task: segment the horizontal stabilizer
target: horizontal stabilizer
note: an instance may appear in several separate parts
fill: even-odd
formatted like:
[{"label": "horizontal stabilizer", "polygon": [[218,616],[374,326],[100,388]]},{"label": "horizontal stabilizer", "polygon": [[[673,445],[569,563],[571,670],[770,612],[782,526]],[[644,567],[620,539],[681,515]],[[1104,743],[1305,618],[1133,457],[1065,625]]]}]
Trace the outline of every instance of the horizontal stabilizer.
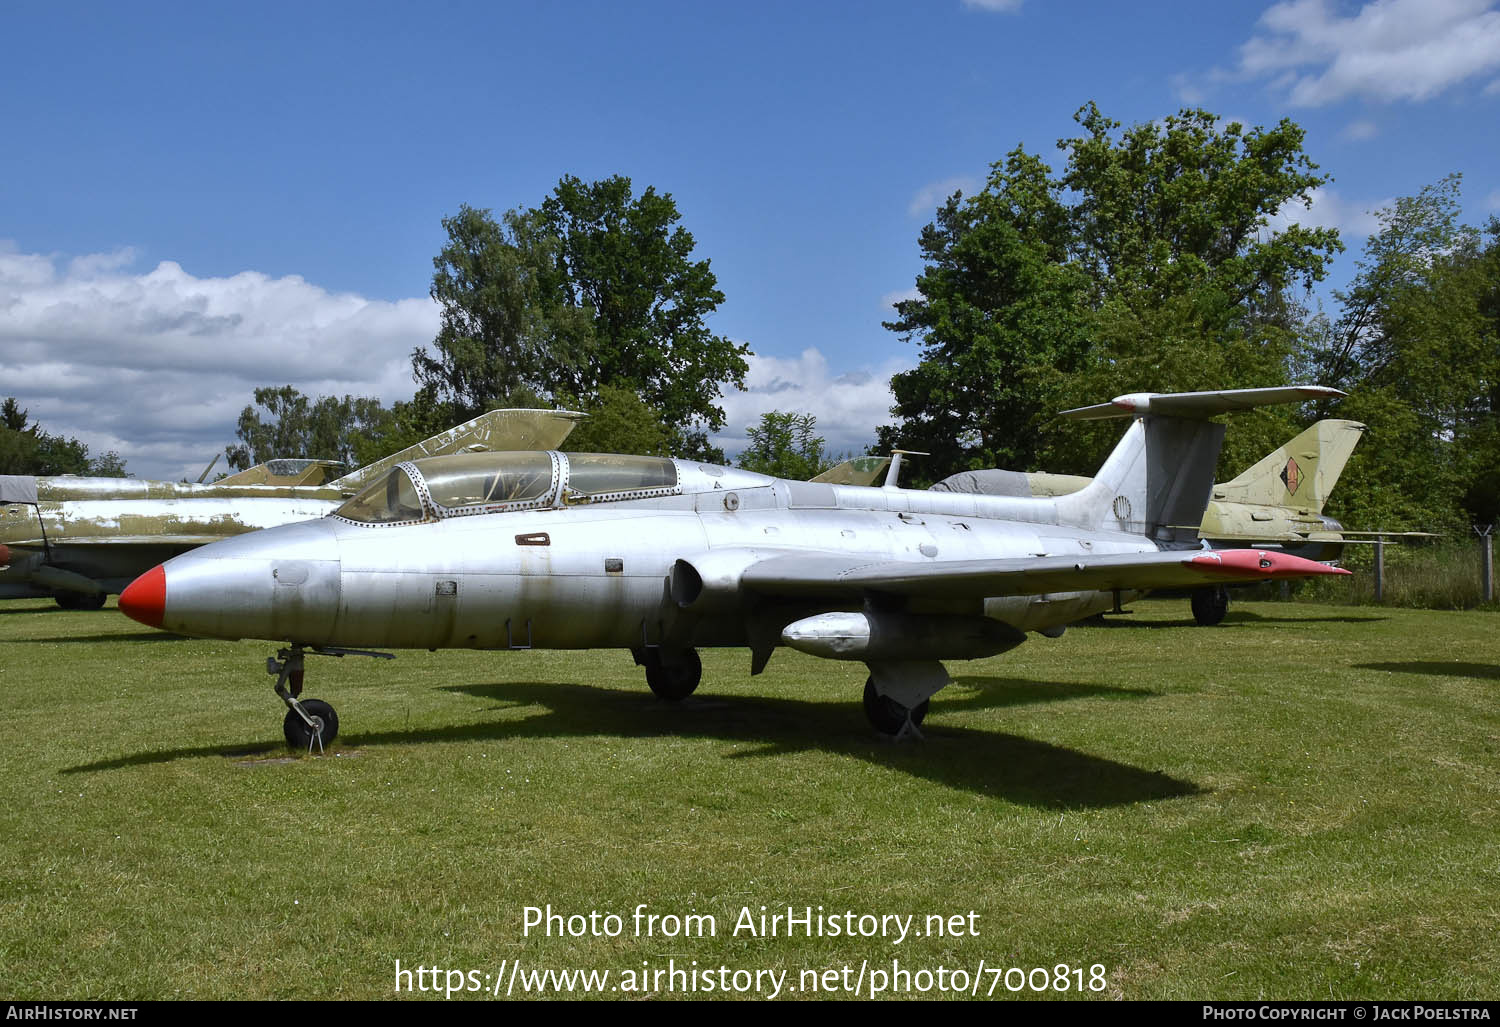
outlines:
[{"label": "horizontal stabilizer", "polygon": [[1347,394],[1334,388],[1311,385],[1166,394],[1154,393],[1137,393],[1120,396],[1106,403],[1064,411],[1058,416],[1073,420],[1090,420],[1151,415],[1196,419],[1268,405],[1305,402],[1326,398],[1340,398]]},{"label": "horizontal stabilizer", "polygon": [[862,563],[837,557],[802,555],[778,556],[750,565],[740,577],[741,588],[769,595],[803,597],[853,597],[873,592],[928,598],[978,598],[1080,591],[1145,590],[1344,574],[1351,572],[1277,551],[1247,549],[1214,551],[1195,550],[1117,554],[1081,558],[1063,557],[996,560]]}]

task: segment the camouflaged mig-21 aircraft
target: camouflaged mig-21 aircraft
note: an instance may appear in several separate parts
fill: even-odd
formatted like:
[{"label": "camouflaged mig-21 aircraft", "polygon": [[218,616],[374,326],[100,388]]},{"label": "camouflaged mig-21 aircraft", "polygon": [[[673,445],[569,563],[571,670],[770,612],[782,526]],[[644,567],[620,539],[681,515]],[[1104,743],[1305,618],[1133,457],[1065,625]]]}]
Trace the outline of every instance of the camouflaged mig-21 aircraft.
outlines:
[{"label": "camouflaged mig-21 aircraft", "polygon": [[[1196,533],[1216,549],[1249,545],[1274,547],[1308,559],[1329,562],[1340,559],[1348,535],[1391,533],[1348,533],[1338,521],[1323,514],[1323,508],[1354,449],[1368,428],[1353,420],[1325,419],[1316,423],[1227,483],[1215,484]],[[958,473],[932,486],[934,490],[1020,496],[1063,496],[1086,488],[1093,479],[1084,476],[1001,470],[983,470]],[[1196,622],[1207,627],[1221,623],[1229,606],[1229,589],[1219,585],[1191,591],[1191,606]]]},{"label": "camouflaged mig-21 aircraft", "polygon": [[702,674],[697,647],[749,647],[752,674],[762,671],[777,646],[868,666],[864,710],[877,731],[899,737],[916,733],[931,696],[951,680],[941,660],[988,658],[1020,645],[1031,631],[1051,636],[1137,591],[1348,572],[1284,553],[1252,549],[1210,550],[1182,523],[1198,524],[1209,497],[1224,426],[1207,418],[1233,410],[1340,395],[1336,390],[1303,386],[1169,395],[1135,394],[1063,416],[1135,418],[1093,481],[1081,491],[1056,498],[1025,498],[902,489],[893,484],[897,463],[883,487],[787,481],[739,469],[668,458],[549,452],[490,452],[400,462],[329,516],[238,536],[176,557],[133,582],[120,597],[120,611],[145,624],[186,635],[286,643],[267,664],[286,712],[283,733],[296,748],[323,747],[337,735],[338,717],[329,703],[301,697],[306,654],[386,656],[372,649],[623,649],[631,652],[658,697],[680,700],[695,690]]},{"label": "camouflaged mig-21 aircraft", "polygon": [[0,476],[0,599],[51,597],[66,609],[96,609],[140,574],[182,552],[218,540],[257,529],[323,516],[403,461],[474,449],[555,448],[583,415],[572,411],[493,410],[375,463],[333,480],[327,480],[334,463],[314,460],[274,460],[207,485],[121,478]]}]

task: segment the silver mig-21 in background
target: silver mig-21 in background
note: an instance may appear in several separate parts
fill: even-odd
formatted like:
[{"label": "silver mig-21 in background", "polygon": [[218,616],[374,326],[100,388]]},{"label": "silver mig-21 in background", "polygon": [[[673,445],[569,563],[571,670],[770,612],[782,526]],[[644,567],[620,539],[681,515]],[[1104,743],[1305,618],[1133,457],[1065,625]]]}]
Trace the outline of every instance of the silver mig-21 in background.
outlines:
[{"label": "silver mig-21 in background", "polygon": [[1195,529],[1208,501],[1224,426],[1207,418],[1240,408],[1342,395],[1335,390],[1302,386],[1169,395],[1137,394],[1063,416],[1135,418],[1090,485],[1068,496],[1027,498],[780,480],[748,471],[667,458],[534,451],[467,454],[401,462],[327,517],[241,535],[176,557],[135,580],[120,597],[120,610],[142,623],[193,636],[266,639],[289,644],[267,662],[286,713],[284,732],[293,747],[325,746],[337,734],[338,718],[327,702],[301,698],[305,653],[389,655],[368,649],[630,649],[656,695],[678,700],[694,692],[702,675],[698,647],[748,646],[753,674],[763,669],[777,646],[868,665],[864,710],[878,731],[897,736],[916,733],[931,696],[951,680],[941,661],[991,657],[1021,644],[1032,631],[1056,637],[1068,625],[1145,590],[1349,572],[1271,549],[1206,549]]}]

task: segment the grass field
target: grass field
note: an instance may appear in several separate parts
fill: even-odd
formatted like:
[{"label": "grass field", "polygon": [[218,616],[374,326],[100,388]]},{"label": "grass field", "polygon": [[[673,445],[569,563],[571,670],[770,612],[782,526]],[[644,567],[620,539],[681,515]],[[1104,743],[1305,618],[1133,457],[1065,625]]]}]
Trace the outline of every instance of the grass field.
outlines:
[{"label": "grass field", "polygon": [[[707,968],[789,971],[872,968],[1085,967],[1104,964],[1108,998],[1493,998],[1500,994],[1500,615],[1239,602],[1219,629],[1192,628],[1184,600],[1140,602],[1133,617],[1032,641],[996,660],[949,664],[957,682],[934,698],[923,744],[877,740],[858,707],[865,669],[782,651],[752,680],[746,651],[706,652],[700,693],[677,707],[653,699],[627,653],[402,653],[397,661],[309,658],[307,695],[331,700],[344,723],[333,756],[287,759],[265,662],[272,645],[175,639],[104,612],[62,612],[41,601],[0,606],[0,691],[10,720],[0,765],[4,845],[0,850],[0,994],[10,998],[392,997],[396,962],[491,973],[519,958],[525,970]],[[976,914],[978,937],[767,938],[730,934],[740,908],[873,914]],[[523,907],[548,905],[564,913],[624,914],[620,938],[522,936]],[[655,914],[713,914],[716,938],[634,938],[629,913],[642,902]]]}]

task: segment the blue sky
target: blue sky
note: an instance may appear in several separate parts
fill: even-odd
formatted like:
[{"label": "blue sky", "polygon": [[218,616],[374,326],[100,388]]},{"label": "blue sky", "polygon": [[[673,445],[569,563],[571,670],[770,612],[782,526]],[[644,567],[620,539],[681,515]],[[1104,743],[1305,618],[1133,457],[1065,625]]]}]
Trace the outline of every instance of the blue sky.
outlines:
[{"label": "blue sky", "polygon": [[1019,143],[1055,162],[1075,110],[1089,99],[1127,125],[1193,105],[1254,125],[1290,117],[1307,128],[1307,152],[1335,179],[1301,218],[1339,227],[1349,247],[1334,275],[1346,279],[1373,224],[1368,212],[1453,172],[1463,172],[1466,220],[1500,212],[1500,14],[1493,0],[1117,4],[873,0],[857,3],[256,4],[12,5],[4,13],[8,50],[0,71],[0,393],[16,395],[49,428],[122,453],[138,476],[194,474],[233,437],[234,418],[259,383],[402,398],[412,391],[406,355],[431,340],[437,317],[426,294],[444,217],[463,203],[498,209],[538,204],[564,173],[592,179],[619,173],[672,194],[727,297],[712,325],[756,352],[749,392],[727,397],[729,449],[763,409],[808,409],[836,447],[858,447],[885,417],[887,379],[918,355],[879,323],[919,271],[916,236],[946,192],[979,186],[989,164]]}]

